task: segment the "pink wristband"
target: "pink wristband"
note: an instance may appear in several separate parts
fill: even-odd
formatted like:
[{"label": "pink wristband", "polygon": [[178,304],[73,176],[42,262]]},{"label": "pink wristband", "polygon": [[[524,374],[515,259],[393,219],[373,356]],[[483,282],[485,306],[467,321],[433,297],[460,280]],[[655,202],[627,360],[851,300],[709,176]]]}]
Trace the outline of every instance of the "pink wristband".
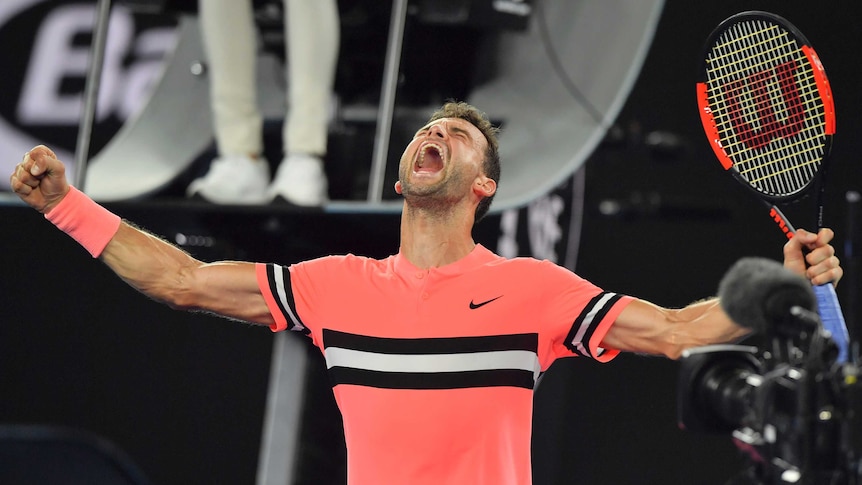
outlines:
[{"label": "pink wristband", "polygon": [[54,224],[84,247],[94,258],[99,256],[118,229],[121,221],[120,217],[112,213],[95,202],[73,186],[70,190],[57,205],[45,214],[45,218]]}]

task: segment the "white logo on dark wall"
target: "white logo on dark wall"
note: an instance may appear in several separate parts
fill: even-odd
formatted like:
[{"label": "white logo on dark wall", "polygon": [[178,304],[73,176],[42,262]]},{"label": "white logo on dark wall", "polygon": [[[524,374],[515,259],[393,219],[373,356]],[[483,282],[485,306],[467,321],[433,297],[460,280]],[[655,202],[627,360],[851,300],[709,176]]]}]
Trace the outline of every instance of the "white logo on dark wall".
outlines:
[{"label": "white logo on dark wall", "polygon": [[[89,63],[90,47],[95,21],[95,2],[51,0],[3,0],[0,4],[0,43],[15,47],[0,50],[0,65],[4,65],[4,76],[0,77],[0,92],[5,93],[4,100],[0,100],[0,169],[8,175],[23,153],[36,144],[43,143],[50,145],[67,161],[72,161],[83,102],[83,93]],[[176,40],[176,28],[172,19],[138,15],[119,5],[112,7],[94,128],[93,148],[97,149],[144,106],[161,73],[166,58],[173,50]],[[8,190],[8,177],[0,177],[0,188]]]},{"label": "white logo on dark wall", "polygon": [[539,259],[546,259],[553,262],[559,262],[556,246],[563,236],[563,232],[560,226],[559,219],[564,209],[565,203],[561,196],[554,194],[549,194],[535,200],[529,204],[528,209],[529,238],[533,256]]},{"label": "white logo on dark wall", "polygon": [[551,193],[543,196],[533,201],[524,209],[512,209],[504,211],[501,216],[500,227],[500,234],[496,251],[505,258],[513,258],[521,255],[521,246],[519,242],[519,218],[521,211],[525,210],[527,218],[527,229],[526,233],[529,249],[525,255],[556,262],[560,259],[556,250],[556,245],[563,239],[563,232],[559,219],[565,208],[565,199],[559,195]]}]

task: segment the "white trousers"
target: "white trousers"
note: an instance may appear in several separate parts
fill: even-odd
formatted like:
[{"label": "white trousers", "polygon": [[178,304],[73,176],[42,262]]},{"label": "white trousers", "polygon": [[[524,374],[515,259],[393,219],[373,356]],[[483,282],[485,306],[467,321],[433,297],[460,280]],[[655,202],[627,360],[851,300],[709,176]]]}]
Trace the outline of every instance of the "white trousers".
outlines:
[{"label": "white trousers", "polygon": [[[208,60],[211,102],[217,147],[220,155],[259,155],[262,151],[262,118],[257,105],[256,73],[257,37],[251,0],[199,0],[199,14],[204,50]],[[340,27],[336,0],[284,0],[286,52],[287,56],[287,105],[283,133],[284,152],[324,155],[326,151],[329,100],[333,89],[340,37]]]}]

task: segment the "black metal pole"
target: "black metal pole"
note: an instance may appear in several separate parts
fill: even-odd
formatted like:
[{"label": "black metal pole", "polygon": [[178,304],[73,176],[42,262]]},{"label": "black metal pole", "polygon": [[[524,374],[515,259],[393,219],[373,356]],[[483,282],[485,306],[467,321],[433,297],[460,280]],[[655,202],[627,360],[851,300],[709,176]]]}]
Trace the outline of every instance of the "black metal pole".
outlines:
[{"label": "black metal pole", "polygon": [[87,164],[89,160],[89,151],[94,120],[104,60],[111,4],[110,0],[97,0],[96,19],[93,32],[93,38],[91,46],[88,70],[86,79],[83,103],[76,146],[75,161],[75,171],[74,184],[79,190],[84,191],[84,187]]}]

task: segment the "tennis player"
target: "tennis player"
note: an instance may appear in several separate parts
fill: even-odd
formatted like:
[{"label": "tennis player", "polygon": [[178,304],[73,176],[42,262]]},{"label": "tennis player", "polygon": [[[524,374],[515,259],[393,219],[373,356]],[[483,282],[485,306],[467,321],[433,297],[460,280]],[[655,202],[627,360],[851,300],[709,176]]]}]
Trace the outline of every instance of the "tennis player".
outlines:
[{"label": "tennis player", "polygon": [[[623,350],[677,358],[685,348],[740,339],[748,332],[732,322],[713,298],[678,309],[663,308],[643,300],[603,290],[560,266],[529,258],[504,259],[473,241],[472,225],[485,214],[498,186],[500,171],[496,130],[482,113],[465,103],[447,103],[417,132],[402,154],[395,190],[404,198],[399,252],[381,261],[353,255],[329,256],[288,266],[230,261],[203,263],[168,243],[125,222],[68,184],[62,163],[43,145],[30,150],[11,177],[11,187],[20,197],[140,291],[177,309],[203,310],[229,318],[307,335],[324,355],[343,420],[348,453],[348,482],[352,485],[407,484],[525,485],[531,483],[530,447],[533,388],[539,375],[558,358],[579,356],[607,363]],[[825,228],[816,234],[801,230],[784,247],[784,266],[816,283],[837,282],[843,273],[830,242],[834,232]]]}]

